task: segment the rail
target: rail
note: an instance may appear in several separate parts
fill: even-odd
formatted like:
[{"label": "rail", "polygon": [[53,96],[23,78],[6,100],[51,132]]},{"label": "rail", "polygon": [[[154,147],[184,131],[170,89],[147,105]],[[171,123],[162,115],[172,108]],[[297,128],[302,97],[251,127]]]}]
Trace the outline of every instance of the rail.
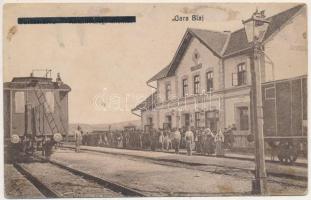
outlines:
[{"label": "rail", "polygon": [[45,184],[43,183],[29,172],[28,170],[18,163],[14,163],[13,165],[17,170],[18,171],[28,180],[46,197],[49,198],[60,198],[61,196],[59,193],[55,191]]},{"label": "rail", "polygon": [[49,160],[50,163],[67,170],[72,173],[76,175],[80,176],[85,179],[97,182],[98,184],[102,185],[107,188],[112,190],[113,191],[118,192],[126,196],[135,197],[142,197],[146,196],[144,194],[133,189],[117,183],[115,183],[107,179],[97,177],[92,175],[65,165],[53,160]]}]

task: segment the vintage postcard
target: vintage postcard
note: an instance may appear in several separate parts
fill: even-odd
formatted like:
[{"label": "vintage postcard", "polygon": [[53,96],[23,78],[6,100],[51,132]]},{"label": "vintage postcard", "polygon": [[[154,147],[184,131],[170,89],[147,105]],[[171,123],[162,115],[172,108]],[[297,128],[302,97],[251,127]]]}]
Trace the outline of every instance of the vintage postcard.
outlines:
[{"label": "vintage postcard", "polygon": [[190,197],[284,195],[306,195],[308,191],[308,164],[307,81],[308,77],[307,22],[307,5],[303,3],[218,3],[41,3],[8,3],[3,6],[3,62],[4,194],[6,198],[56,198],[125,197]]}]

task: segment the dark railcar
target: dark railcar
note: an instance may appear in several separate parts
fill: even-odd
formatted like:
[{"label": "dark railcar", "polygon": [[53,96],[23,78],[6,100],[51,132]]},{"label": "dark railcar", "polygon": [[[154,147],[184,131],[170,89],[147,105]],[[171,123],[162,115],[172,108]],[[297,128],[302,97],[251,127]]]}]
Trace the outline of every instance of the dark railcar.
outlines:
[{"label": "dark railcar", "polygon": [[49,156],[54,145],[67,135],[68,131],[68,92],[71,90],[69,86],[63,83],[59,75],[54,83],[51,78],[45,77],[35,77],[32,75],[28,77],[16,77],[10,82],[4,83],[4,132],[6,156],[8,158],[15,158],[21,154],[30,155],[37,151],[42,151],[44,155]]},{"label": "dark railcar", "polygon": [[299,153],[302,153],[306,155],[307,149],[307,75],[294,78],[270,82],[262,84],[263,103],[264,125],[264,130],[265,140],[276,154],[281,162],[286,162],[290,163],[295,162]]}]

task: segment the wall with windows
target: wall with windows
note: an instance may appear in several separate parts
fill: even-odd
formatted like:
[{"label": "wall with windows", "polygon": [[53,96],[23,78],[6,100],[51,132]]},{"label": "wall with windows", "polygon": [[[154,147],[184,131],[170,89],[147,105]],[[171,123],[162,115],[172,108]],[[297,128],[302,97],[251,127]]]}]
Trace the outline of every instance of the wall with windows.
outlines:
[{"label": "wall with windows", "polygon": [[[225,110],[226,114],[225,119],[225,127],[232,126],[234,123],[236,127],[238,132],[241,133],[248,134],[250,129],[250,124],[248,126],[244,124],[242,125],[241,126],[241,122],[246,121],[245,119],[245,115],[242,116],[242,119],[241,116],[241,111],[243,115],[244,114],[248,114],[249,117],[248,122],[250,123],[250,98],[245,91],[241,91],[236,93],[237,95],[233,96],[229,96],[225,97]],[[242,109],[248,108],[248,111]],[[248,131],[246,128],[244,127],[248,127]],[[240,94],[239,96],[238,94],[239,92]]]},{"label": "wall with windows", "polygon": [[[225,82],[225,87],[226,89],[230,88],[234,88],[243,85],[249,85],[251,84],[250,67],[250,60],[248,56],[244,55],[240,55],[240,56],[231,57],[224,60]],[[239,80],[239,78],[242,78],[241,69],[245,69],[246,70],[244,78],[243,79],[245,80]],[[240,84],[238,83],[243,83],[244,82],[244,84]]]},{"label": "wall with windows", "polygon": [[219,58],[214,55],[210,50],[197,39],[193,38],[188,47],[183,58],[182,59],[176,71],[176,75],[178,79],[178,96],[183,98],[183,90],[182,83],[186,78],[188,85],[188,94],[193,96],[194,92],[194,76],[200,75],[199,76],[200,85],[198,93],[202,93],[202,90],[207,90],[206,75],[207,72],[212,71],[213,75],[214,82],[213,80],[214,91],[219,89],[218,83],[219,71]]},{"label": "wall with windows", "polygon": [[[158,118],[156,123],[158,123],[158,127],[163,128],[163,124],[171,123],[170,127],[172,128],[190,126],[197,127],[195,126],[204,127],[206,124],[206,116],[210,118],[214,117],[211,112],[213,112],[220,109],[219,104],[219,99],[215,97],[215,98],[212,99],[211,103],[207,102],[203,103],[198,103],[196,104],[192,101],[187,101],[187,104],[179,106],[179,107],[174,104],[163,105],[158,107]],[[209,124],[210,123],[217,123],[210,120]],[[148,123],[145,119],[143,123]],[[209,112],[208,116],[205,112]],[[197,118],[195,113],[199,113],[201,114],[197,114]],[[169,121],[169,116],[170,118],[171,121]],[[198,119],[197,121],[195,120]]]},{"label": "wall with windows", "polygon": [[159,123],[159,128],[164,128],[164,127],[168,128],[166,127],[175,128],[176,126],[177,119],[176,117],[176,113],[170,109],[161,109],[157,111],[159,112],[159,118],[158,125]]},{"label": "wall with windows", "polygon": [[[157,87],[157,93],[158,103],[165,102],[176,98],[177,94],[176,93],[176,79],[173,75],[173,77],[170,77],[158,80]],[[169,89],[170,89],[170,91],[166,90]]]},{"label": "wall with windows", "polygon": [[146,110],[148,111],[143,111],[142,114],[142,126],[143,124],[142,130],[144,130],[146,124],[147,125],[152,125],[154,129],[155,128],[158,128],[158,115],[157,111],[153,110]]},{"label": "wall with windows", "polygon": [[250,133],[251,126],[250,115],[250,99],[249,94],[248,96],[249,90],[244,90],[233,92],[231,94],[226,96],[225,101],[225,113],[226,111],[225,120],[225,127],[231,126],[234,124],[237,130],[232,133],[236,136],[235,137],[234,144],[233,143],[234,148],[250,148],[255,144],[248,142],[247,137]]}]

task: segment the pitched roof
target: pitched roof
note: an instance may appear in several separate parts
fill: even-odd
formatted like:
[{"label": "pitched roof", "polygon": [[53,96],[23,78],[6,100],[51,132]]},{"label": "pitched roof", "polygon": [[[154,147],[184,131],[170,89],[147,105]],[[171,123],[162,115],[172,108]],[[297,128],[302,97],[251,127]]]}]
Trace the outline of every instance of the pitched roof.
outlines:
[{"label": "pitched roof", "polygon": [[217,54],[220,56],[222,55],[222,52],[227,40],[229,37],[229,33],[223,32],[213,31],[201,29],[196,29],[190,28],[189,31],[190,31],[200,40],[208,46]]},{"label": "pitched roof", "polygon": [[149,83],[153,81],[155,81],[162,78],[166,77],[168,72],[170,68],[170,65],[167,66],[160,71],[150,79],[146,82]]},{"label": "pitched roof", "polygon": [[[300,5],[294,7],[279,13],[275,15],[268,18],[266,19],[270,21],[267,31],[265,35],[264,41],[268,39],[272,34],[278,30],[289,20],[304,6],[304,4],[300,4]],[[242,51],[246,49],[251,48],[251,43],[248,43],[245,30],[246,29],[242,28],[232,33],[229,41],[228,45],[224,54],[224,57],[231,55],[237,52]]]},{"label": "pitched roof", "polygon": [[148,110],[154,108],[156,103],[157,93],[155,92],[148,97],[142,102],[139,104],[133,109],[132,110],[132,111],[141,110]]},{"label": "pitched roof", "polygon": [[[221,57],[226,57],[251,48],[251,43],[248,43],[245,30],[246,29],[242,28],[229,34],[224,32],[220,32],[207,30],[199,29],[188,28],[182,42],[189,43],[189,40],[185,40],[186,36],[190,34],[198,39],[214,53]],[[264,40],[267,40],[272,34],[278,30],[300,10],[306,4],[299,4],[299,5],[279,13],[275,15],[268,18],[270,22],[268,29],[265,36]],[[179,57],[174,58],[170,65],[167,66],[150,79],[149,78],[148,83],[159,79],[173,75],[184,52],[186,48],[180,48],[181,50],[177,50],[176,55],[180,51]],[[183,47],[181,43],[180,47]]]},{"label": "pitched roof", "polygon": [[182,43],[176,53],[177,54],[178,54],[174,60],[167,66],[160,71],[150,79],[146,82],[149,83],[171,75],[174,73],[183,54],[186,49],[187,48],[182,48],[188,45],[184,43],[189,43],[191,38],[195,37],[199,40],[208,48],[215,54],[218,56],[221,56],[228,39],[229,39],[229,34],[227,33],[208,30],[188,28],[186,32],[183,41],[180,43]]},{"label": "pitched roof", "polygon": [[199,29],[188,28],[174,57],[170,65],[170,67],[167,76],[173,76],[181,61],[193,37],[197,38],[200,42],[208,48],[214,55],[218,57],[222,57],[222,53],[225,46],[229,37],[229,34],[224,32],[220,32],[207,30]]},{"label": "pitched roof", "polygon": [[19,89],[26,89],[36,86],[34,85],[39,85],[41,89],[56,89],[70,91],[71,89],[68,85],[63,83],[64,84],[59,85],[55,82],[52,81],[52,78],[38,77],[14,77],[11,82],[4,82],[3,84],[3,88],[4,90]]}]

